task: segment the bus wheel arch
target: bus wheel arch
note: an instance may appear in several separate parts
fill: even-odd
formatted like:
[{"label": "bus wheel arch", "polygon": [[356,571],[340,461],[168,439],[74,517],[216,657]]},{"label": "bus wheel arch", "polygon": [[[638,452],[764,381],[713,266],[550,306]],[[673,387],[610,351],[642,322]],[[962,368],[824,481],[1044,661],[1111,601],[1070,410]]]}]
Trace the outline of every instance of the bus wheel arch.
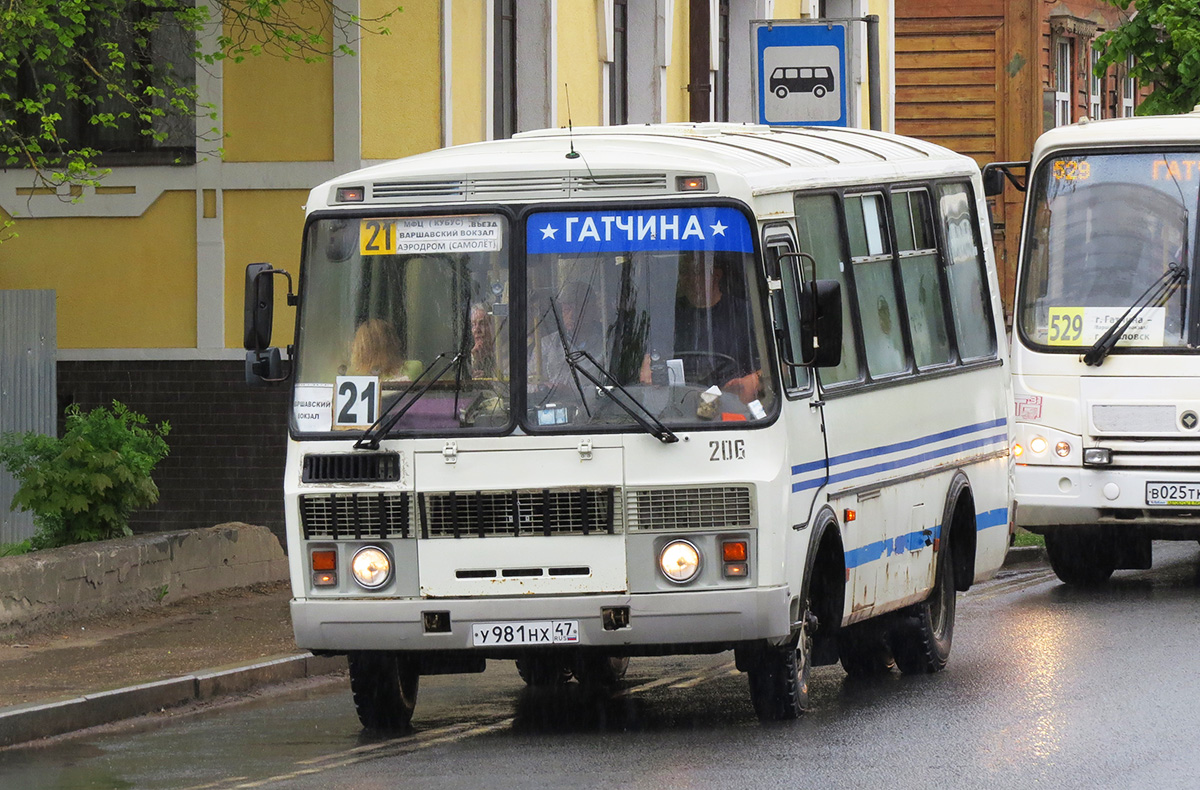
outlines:
[{"label": "bus wheel arch", "polygon": [[977,542],[976,513],[973,493],[968,478],[961,470],[955,473],[948,490],[942,517],[940,538],[948,540],[955,590],[962,592],[967,591],[971,586],[975,577]]},{"label": "bus wheel arch", "polygon": [[805,582],[817,624],[814,639],[813,659],[816,666],[838,663],[837,637],[841,624],[846,592],[846,570],[843,539],[836,518],[832,510],[826,505],[813,521],[813,530],[810,536],[805,571]]}]

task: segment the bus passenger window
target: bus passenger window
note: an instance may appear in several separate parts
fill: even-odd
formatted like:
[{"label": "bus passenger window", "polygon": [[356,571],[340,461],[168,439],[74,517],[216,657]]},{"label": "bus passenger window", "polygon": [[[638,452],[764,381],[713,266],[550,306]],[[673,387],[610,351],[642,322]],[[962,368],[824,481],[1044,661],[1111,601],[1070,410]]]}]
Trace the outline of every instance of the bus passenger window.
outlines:
[{"label": "bus passenger window", "polygon": [[930,223],[929,195],[925,190],[893,191],[891,198],[901,272],[915,362],[918,369],[946,363],[951,360],[945,309],[938,270],[939,261]]},{"label": "bus passenger window", "polygon": [[881,194],[847,196],[846,203],[855,285],[869,372],[874,378],[903,372],[907,366],[891,256],[886,246],[888,238]]},{"label": "bus passenger window", "polygon": [[833,194],[818,195],[798,195],[795,200],[795,210],[799,249],[813,257],[816,263],[815,279],[835,280],[841,285],[843,330],[841,362],[837,367],[821,369],[821,380],[825,385],[857,380],[860,376],[851,305],[851,292],[848,288],[845,273],[845,257],[841,248],[841,222]]},{"label": "bus passenger window", "polygon": [[939,217],[945,237],[946,269],[959,354],[963,360],[994,356],[996,346],[990,304],[987,293],[982,250],[976,231],[969,190],[966,184],[957,183],[938,186]]}]

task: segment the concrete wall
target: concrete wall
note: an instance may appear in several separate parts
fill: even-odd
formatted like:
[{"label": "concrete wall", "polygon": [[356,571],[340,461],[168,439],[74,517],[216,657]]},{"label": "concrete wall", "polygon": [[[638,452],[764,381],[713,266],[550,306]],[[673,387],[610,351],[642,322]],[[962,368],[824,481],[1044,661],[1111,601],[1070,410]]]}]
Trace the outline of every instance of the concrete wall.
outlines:
[{"label": "concrete wall", "polygon": [[229,523],[203,529],[152,534],[41,551],[18,557],[0,557],[0,634],[13,634],[85,617],[100,616],[166,603],[217,590],[287,579],[287,560],[277,538],[266,527]]}]

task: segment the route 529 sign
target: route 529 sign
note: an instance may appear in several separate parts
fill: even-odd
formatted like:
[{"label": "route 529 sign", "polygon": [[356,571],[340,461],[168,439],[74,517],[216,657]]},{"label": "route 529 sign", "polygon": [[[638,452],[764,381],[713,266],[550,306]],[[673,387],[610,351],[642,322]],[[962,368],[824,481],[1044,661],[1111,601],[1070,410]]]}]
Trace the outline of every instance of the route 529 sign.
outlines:
[{"label": "route 529 sign", "polygon": [[335,381],[333,414],[335,429],[369,428],[379,416],[380,392],[378,376],[338,376]]}]

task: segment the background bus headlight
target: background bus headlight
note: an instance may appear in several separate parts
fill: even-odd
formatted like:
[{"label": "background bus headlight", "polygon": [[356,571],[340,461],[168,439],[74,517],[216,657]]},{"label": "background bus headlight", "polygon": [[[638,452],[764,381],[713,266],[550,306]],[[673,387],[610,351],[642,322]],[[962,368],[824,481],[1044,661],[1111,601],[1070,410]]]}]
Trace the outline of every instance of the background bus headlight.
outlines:
[{"label": "background bus headlight", "polygon": [[355,581],[361,586],[367,589],[378,589],[384,585],[390,580],[391,572],[391,563],[387,553],[378,547],[368,546],[359,549],[353,557],[351,569]]},{"label": "background bus headlight", "polygon": [[662,549],[659,559],[660,570],[669,580],[679,583],[685,583],[693,579],[698,573],[700,566],[700,553],[689,541],[677,540],[668,544]]}]

